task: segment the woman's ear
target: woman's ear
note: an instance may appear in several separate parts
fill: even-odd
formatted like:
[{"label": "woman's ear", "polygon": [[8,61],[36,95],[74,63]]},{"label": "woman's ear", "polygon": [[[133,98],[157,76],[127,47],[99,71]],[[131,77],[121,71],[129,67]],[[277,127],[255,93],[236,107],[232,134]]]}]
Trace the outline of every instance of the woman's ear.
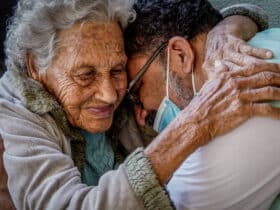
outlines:
[{"label": "woman's ear", "polygon": [[171,38],[168,42],[168,46],[170,51],[170,69],[176,71],[182,71],[182,73],[186,74],[190,74],[192,71],[192,67],[194,63],[194,52],[190,43],[190,42],[183,37],[177,36]]},{"label": "woman's ear", "polygon": [[34,63],[34,57],[32,55],[28,54],[27,54],[25,58],[25,60],[27,68],[28,76],[34,79],[35,80],[39,81],[39,72]]}]

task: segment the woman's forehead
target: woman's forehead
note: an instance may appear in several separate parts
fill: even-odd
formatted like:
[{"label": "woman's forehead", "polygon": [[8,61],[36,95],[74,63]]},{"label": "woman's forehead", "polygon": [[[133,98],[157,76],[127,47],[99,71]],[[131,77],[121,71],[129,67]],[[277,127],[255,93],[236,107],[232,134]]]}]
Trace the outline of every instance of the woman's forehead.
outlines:
[{"label": "woman's forehead", "polygon": [[79,44],[87,46],[86,45],[89,43],[96,45],[97,45],[104,48],[105,47],[109,48],[112,44],[113,45],[119,49],[123,50],[124,46],[123,45],[123,34],[118,23],[114,22],[98,22],[93,21],[84,23],[78,24],[76,24],[70,28],[64,30],[59,34],[59,38],[62,44],[70,45],[79,42]]},{"label": "woman's forehead", "polygon": [[57,51],[57,55],[64,59],[73,64],[78,66],[83,64],[92,63],[96,64],[98,63],[102,64],[114,65],[115,62],[120,63],[126,63],[126,57],[124,49],[122,32],[118,24],[113,22],[91,22],[83,24],[76,25],[69,29],[65,30],[61,33],[59,38],[60,40],[59,47]]}]

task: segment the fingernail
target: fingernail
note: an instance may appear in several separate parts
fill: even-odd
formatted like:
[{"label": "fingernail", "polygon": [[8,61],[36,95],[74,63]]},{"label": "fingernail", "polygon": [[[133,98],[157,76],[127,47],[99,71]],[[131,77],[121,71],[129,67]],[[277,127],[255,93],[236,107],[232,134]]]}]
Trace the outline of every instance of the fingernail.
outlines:
[{"label": "fingernail", "polygon": [[271,58],[273,55],[274,54],[270,51],[269,51],[267,52],[266,53],[266,57]]}]

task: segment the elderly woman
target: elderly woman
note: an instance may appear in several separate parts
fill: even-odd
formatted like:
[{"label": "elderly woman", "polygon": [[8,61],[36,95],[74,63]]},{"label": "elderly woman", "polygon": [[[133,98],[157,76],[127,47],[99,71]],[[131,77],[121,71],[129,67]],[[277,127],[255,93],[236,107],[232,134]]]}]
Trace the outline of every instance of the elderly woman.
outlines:
[{"label": "elderly woman", "polygon": [[[8,185],[13,201],[17,209],[159,209],[173,209],[172,204],[163,186],[180,163],[197,148],[203,145],[216,135],[221,134],[230,128],[223,126],[217,134],[207,128],[217,129],[218,123],[209,119],[215,119],[216,114],[223,116],[222,109],[229,104],[221,101],[221,109],[210,111],[202,106],[196,113],[186,108],[182,115],[183,122],[175,122],[146,149],[138,149],[127,158],[123,164],[119,165],[124,149],[119,142],[111,141],[106,137],[104,132],[109,129],[112,123],[114,112],[124,97],[127,83],[125,67],[126,59],[123,43],[122,31],[135,14],[131,7],[133,2],[126,0],[110,1],[96,0],[65,1],[57,0],[21,0],[18,5],[16,13],[9,30],[6,43],[7,63],[8,70],[0,81],[0,132],[5,144],[4,163],[9,178]],[[247,111],[248,104],[244,104],[239,110],[231,110],[237,114],[242,112],[243,116],[232,121],[231,128],[247,119],[252,114],[271,115],[280,113],[275,110],[253,106]],[[210,103],[216,103],[215,98],[221,98],[223,92],[218,92]],[[196,122],[197,116],[205,114],[203,122]],[[211,84],[222,89],[225,84],[217,84],[215,79]],[[180,131],[191,130],[193,135],[187,136]],[[254,77],[253,70],[246,79],[250,82],[250,75]],[[180,141],[180,145],[175,145],[174,141]],[[86,185],[96,185],[91,187]]]}]

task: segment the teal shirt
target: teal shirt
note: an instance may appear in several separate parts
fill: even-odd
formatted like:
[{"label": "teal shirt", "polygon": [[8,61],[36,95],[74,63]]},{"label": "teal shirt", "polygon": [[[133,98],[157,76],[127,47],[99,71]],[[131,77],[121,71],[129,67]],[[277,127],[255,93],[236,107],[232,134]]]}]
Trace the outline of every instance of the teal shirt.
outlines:
[{"label": "teal shirt", "polygon": [[[280,28],[272,28],[258,33],[257,32],[256,36],[251,39],[248,43],[253,46],[259,47],[260,48],[264,48],[272,50],[274,54],[274,58],[266,61],[271,62],[280,63]],[[277,198],[274,201],[270,209],[271,210],[280,210],[280,193]],[[272,106],[280,108],[280,101],[273,101],[275,102],[271,102]]]},{"label": "teal shirt", "polygon": [[[274,54],[274,58],[272,59],[268,59],[267,61],[269,62],[280,63],[280,28],[271,28],[258,33],[248,42],[250,45],[255,46],[260,48],[264,48],[272,50]],[[280,101],[273,101],[275,102],[271,102],[272,106],[280,108]]]},{"label": "teal shirt", "polygon": [[101,133],[93,134],[85,131],[81,131],[86,140],[86,158],[83,170],[82,179],[83,183],[85,183],[88,185],[94,186],[98,185],[99,178],[108,171],[111,170],[115,169],[116,166],[115,161],[114,154],[113,150],[109,141],[106,137],[105,133]]}]

